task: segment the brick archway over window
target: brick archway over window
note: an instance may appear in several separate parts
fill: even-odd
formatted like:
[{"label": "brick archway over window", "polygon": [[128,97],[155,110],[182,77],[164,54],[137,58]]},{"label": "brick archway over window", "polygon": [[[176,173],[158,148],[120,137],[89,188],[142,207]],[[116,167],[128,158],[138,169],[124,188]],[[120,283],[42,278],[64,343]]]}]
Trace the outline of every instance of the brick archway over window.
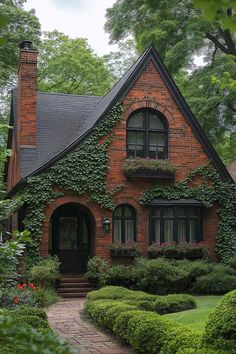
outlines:
[{"label": "brick archway over window", "polygon": [[[102,217],[98,208],[93,204],[89,202],[86,198],[80,196],[76,196],[70,195],[72,196],[64,196],[57,199],[45,208],[45,218],[41,228],[42,232],[40,246],[40,255],[44,257],[48,256],[49,242],[49,228],[50,220],[55,210],[59,207],[63,205],[71,203],[75,203],[80,205],[86,208],[93,219],[93,225],[94,223],[93,232],[94,232],[93,237],[95,243],[96,237],[96,231],[98,227],[102,227],[102,222],[101,224]],[[95,247],[95,245],[92,246]]]},{"label": "brick archway over window", "polygon": [[151,108],[156,110],[160,112],[164,115],[167,120],[169,124],[174,120],[174,118],[167,108],[156,101],[148,99],[143,99],[145,100],[140,100],[133,103],[125,108],[123,114],[124,119],[127,120],[131,113],[139,109],[146,108]]}]

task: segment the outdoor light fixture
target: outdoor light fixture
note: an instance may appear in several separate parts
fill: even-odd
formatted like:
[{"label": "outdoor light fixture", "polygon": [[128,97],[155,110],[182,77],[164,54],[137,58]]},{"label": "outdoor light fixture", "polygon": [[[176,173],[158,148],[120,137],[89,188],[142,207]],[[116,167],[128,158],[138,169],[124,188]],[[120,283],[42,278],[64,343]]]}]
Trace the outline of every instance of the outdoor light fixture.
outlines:
[{"label": "outdoor light fixture", "polygon": [[110,227],[111,223],[109,219],[107,218],[103,218],[103,226],[106,233],[110,231]]}]

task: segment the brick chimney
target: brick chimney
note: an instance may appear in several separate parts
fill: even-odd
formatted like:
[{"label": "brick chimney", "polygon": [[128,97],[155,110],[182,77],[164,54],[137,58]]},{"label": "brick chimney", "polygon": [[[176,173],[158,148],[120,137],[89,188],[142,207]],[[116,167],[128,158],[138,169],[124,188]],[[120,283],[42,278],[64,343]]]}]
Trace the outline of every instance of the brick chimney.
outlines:
[{"label": "brick chimney", "polygon": [[17,110],[17,142],[18,148],[23,149],[34,149],[36,146],[36,91],[37,69],[37,57],[38,53],[30,41],[24,41],[19,45],[20,49],[19,65],[18,74],[18,87]]}]

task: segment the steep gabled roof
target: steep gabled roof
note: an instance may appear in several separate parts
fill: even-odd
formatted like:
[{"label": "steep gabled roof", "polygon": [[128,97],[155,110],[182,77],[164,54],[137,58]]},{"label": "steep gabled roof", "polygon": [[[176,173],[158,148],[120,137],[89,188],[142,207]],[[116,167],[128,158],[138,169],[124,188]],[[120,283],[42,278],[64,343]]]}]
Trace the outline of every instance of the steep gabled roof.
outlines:
[{"label": "steep gabled roof", "polygon": [[[54,125],[54,134],[57,135],[58,114],[56,113],[60,111],[62,121],[69,123],[71,126],[71,133],[65,134],[61,142],[59,133],[58,145],[53,140],[52,136],[48,137],[54,146],[37,147],[37,151],[38,157],[35,164],[25,173],[25,177],[34,175],[44,171],[54,163],[68,153],[83,141],[90,133],[95,125],[104,117],[111,107],[123,98],[146,67],[151,60],[156,68],[183,114],[214,165],[224,180],[232,181],[230,174],[212,146],[198,122],[194,116],[155,49],[152,45],[143,53],[123,77],[104,97],[99,97],[38,93],[37,98],[37,117],[38,121],[39,137],[45,135],[41,130],[40,134],[40,126],[42,119],[46,124],[45,129],[50,125]],[[68,121],[69,116],[73,121]],[[76,125],[72,127],[72,122]],[[48,121],[52,119],[52,123]]]}]

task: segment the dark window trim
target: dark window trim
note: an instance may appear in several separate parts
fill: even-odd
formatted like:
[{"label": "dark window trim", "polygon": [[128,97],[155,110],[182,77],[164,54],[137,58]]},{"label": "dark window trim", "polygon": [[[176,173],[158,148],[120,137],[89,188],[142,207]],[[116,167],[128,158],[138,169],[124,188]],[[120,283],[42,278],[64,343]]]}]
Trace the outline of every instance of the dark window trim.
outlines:
[{"label": "dark window trim", "polygon": [[[121,205],[117,205],[113,213],[112,222],[112,241],[115,242],[116,242],[114,239],[114,220],[121,220],[121,230],[122,228],[121,235],[121,243],[125,243],[125,225],[124,221],[127,220],[133,220],[134,232],[134,237],[132,241],[136,242],[136,211],[134,207],[132,205],[128,204],[119,204]],[[125,214],[125,207],[129,207],[132,213],[132,217],[126,217]],[[114,214],[117,209],[117,208],[121,208],[121,216],[118,217],[114,216]]]},{"label": "dark window trim", "polygon": [[[201,242],[203,239],[203,208],[201,205],[177,204],[161,204],[163,205],[150,206],[149,213],[149,244],[151,244],[155,241],[153,237],[154,233],[154,220],[160,220],[160,243],[165,243],[164,236],[164,220],[173,220],[173,242],[178,243],[178,220],[186,220],[185,231],[186,235],[188,238],[186,241],[189,242],[189,237],[190,220],[199,220],[199,225],[196,231],[196,238],[193,242]],[[173,216],[163,216],[163,210],[168,207],[173,208]],[[189,208],[194,208],[199,210],[199,216],[189,216]],[[178,208],[182,208],[181,207],[185,208],[186,212],[185,216],[178,216]],[[153,210],[159,208],[160,210],[160,217],[153,216]]]},{"label": "dark window trim", "polygon": [[[169,138],[168,133],[168,124],[167,120],[163,114],[159,111],[152,108],[143,108],[133,111],[127,120],[126,125],[126,133],[130,131],[137,132],[143,132],[144,134],[144,154],[143,158],[145,158],[149,157],[149,133],[153,132],[160,133],[164,134],[165,138],[164,147],[164,155],[165,155],[163,159],[168,159],[168,142]],[[128,125],[131,118],[138,112],[143,112],[144,122],[144,127],[142,128],[129,128]],[[163,125],[164,129],[150,129],[149,126],[149,117],[148,112],[152,112],[158,115]],[[126,135],[126,148],[127,158],[131,158],[130,157],[128,153],[128,142],[127,133]],[[162,145],[157,145],[160,146]]]}]

